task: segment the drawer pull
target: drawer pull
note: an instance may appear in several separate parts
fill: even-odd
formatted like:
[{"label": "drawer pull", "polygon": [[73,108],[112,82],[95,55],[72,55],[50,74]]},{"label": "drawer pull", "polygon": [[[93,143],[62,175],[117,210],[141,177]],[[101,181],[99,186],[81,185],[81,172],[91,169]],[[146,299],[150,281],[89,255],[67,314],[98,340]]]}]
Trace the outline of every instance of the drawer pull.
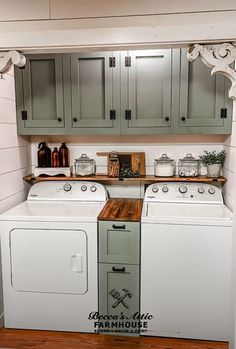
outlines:
[{"label": "drawer pull", "polygon": [[112,227],[114,229],[124,229],[127,227],[124,225],[117,225],[113,224]]},{"label": "drawer pull", "polygon": [[125,267],[120,268],[112,267],[112,271],[115,272],[125,272]]}]

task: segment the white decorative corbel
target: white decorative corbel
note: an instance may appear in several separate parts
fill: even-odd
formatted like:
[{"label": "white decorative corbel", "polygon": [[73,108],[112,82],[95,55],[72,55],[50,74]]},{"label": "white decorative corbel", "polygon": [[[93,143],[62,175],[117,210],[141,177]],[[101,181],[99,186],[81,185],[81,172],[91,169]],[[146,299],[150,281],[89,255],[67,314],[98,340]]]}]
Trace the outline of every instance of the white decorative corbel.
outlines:
[{"label": "white decorative corbel", "polygon": [[12,65],[16,65],[22,67],[26,64],[26,60],[25,56],[17,51],[10,51],[8,52],[0,52],[0,74],[2,74],[6,73],[11,69]]},{"label": "white decorative corbel", "polygon": [[231,88],[229,90],[229,97],[236,100],[236,73],[235,69],[236,51],[236,46],[230,43],[222,43],[224,44],[210,45],[204,45],[196,44],[190,47],[187,56],[188,60],[192,62],[199,56],[200,56],[202,60],[208,67],[213,68],[210,75],[212,75],[218,72],[224,75],[230,79],[232,84]]}]

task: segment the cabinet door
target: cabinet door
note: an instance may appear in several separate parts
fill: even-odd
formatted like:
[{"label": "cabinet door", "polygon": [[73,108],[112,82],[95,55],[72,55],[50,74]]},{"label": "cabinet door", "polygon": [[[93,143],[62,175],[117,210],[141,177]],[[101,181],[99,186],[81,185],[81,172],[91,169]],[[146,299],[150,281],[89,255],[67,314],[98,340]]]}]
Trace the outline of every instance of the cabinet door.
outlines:
[{"label": "cabinet door", "polygon": [[122,107],[121,112],[122,128],[121,132],[131,134],[140,133],[145,134],[166,133],[170,133],[171,117],[171,90],[172,86],[171,79],[171,71],[172,53],[170,49],[164,50],[130,51],[128,54],[124,52],[121,57],[121,98]]},{"label": "cabinet door", "polygon": [[22,68],[22,85],[24,93],[23,96],[24,110],[28,113],[22,116],[23,119],[25,128],[63,128],[64,126],[63,86],[62,83],[62,54],[48,54],[46,55],[35,55],[27,56],[27,62],[24,70]]},{"label": "cabinet door", "polygon": [[[100,315],[119,315],[124,314],[125,318],[124,322],[136,322],[130,318],[137,312],[139,313],[139,266],[123,264],[107,264],[99,263],[99,311]],[[107,328],[109,332],[120,330],[121,334],[128,328],[128,332],[135,332],[135,328],[130,327],[124,327],[120,326],[122,319],[110,320],[113,324],[112,328]],[[113,326],[116,321],[118,326]],[[137,327],[135,333],[139,332]],[[106,319],[105,325],[107,323]]]},{"label": "cabinet door", "polygon": [[76,128],[78,132],[80,131],[84,133],[86,129],[91,133],[101,133],[106,134],[106,129],[109,134],[109,129],[114,131],[116,127],[119,134],[119,99],[118,76],[119,62],[118,55],[114,55],[110,52],[97,53],[75,54],[71,54],[71,91],[72,95],[71,120],[71,124],[72,128]]},{"label": "cabinet door", "polygon": [[112,262],[121,263],[138,264],[140,258],[139,254],[140,236],[140,222],[125,222],[115,221],[111,222],[105,221],[99,221],[99,262],[111,263]]},{"label": "cabinet door", "polygon": [[232,112],[232,102],[228,96],[229,80],[220,74],[211,75],[211,69],[204,64],[200,58],[193,62],[189,62],[187,59],[187,51],[184,49],[181,50],[180,65],[180,99],[179,112],[178,127],[182,128],[186,128],[186,132],[190,133],[194,132],[194,128],[198,128],[198,132],[203,133],[230,133]]}]

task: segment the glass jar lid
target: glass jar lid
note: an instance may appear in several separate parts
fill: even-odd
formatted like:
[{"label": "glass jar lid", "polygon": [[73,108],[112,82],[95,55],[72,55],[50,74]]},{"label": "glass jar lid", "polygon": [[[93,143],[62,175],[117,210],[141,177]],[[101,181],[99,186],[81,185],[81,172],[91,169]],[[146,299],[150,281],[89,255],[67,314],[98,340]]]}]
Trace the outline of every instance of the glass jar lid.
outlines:
[{"label": "glass jar lid", "polygon": [[170,163],[174,162],[174,159],[170,159],[167,155],[168,154],[163,153],[161,157],[157,159],[154,160],[159,163],[159,162],[163,164],[166,163]]},{"label": "glass jar lid", "polygon": [[185,161],[189,162],[187,161],[192,162],[199,162],[199,160],[193,157],[191,153],[187,153],[185,157],[182,159],[179,160],[182,161],[187,162]]},{"label": "glass jar lid", "polygon": [[75,162],[78,163],[90,163],[94,161],[94,160],[89,158],[87,155],[88,154],[83,154],[77,159],[75,159]]},{"label": "glass jar lid", "polygon": [[112,151],[111,153],[110,151],[109,158],[110,161],[115,161],[119,162],[119,153],[114,151]]}]

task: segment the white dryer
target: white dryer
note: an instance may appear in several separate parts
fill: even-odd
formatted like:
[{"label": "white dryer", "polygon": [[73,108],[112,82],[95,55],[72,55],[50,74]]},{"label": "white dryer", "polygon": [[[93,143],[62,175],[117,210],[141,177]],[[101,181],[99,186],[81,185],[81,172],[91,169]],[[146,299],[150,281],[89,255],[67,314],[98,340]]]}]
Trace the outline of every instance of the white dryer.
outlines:
[{"label": "white dryer", "polygon": [[215,340],[229,340],[230,328],[229,317],[230,299],[231,258],[232,218],[231,213],[223,203],[221,190],[215,186],[204,183],[171,183],[151,184],[146,191],[142,215],[141,228],[141,313],[148,313],[153,315],[153,319],[148,322],[148,331],[143,335],[176,337]]},{"label": "white dryer", "polygon": [[87,318],[91,312],[98,311],[97,249],[97,218],[107,199],[106,189],[100,183],[86,182],[71,182],[51,181],[37,183],[30,190],[27,201],[24,202],[0,216],[1,241],[2,259],[5,327],[10,328],[40,329],[70,331],[94,332],[94,323]]}]

